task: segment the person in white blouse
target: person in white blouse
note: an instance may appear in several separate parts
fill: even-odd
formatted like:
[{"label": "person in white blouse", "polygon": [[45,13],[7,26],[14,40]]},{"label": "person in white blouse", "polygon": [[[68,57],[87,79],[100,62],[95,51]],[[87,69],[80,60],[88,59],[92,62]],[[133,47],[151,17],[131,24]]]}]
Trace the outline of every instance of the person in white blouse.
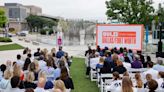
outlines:
[{"label": "person in white blouse", "polygon": [[114,72],[113,75],[113,80],[110,85],[105,87],[105,90],[108,91],[114,91],[116,88],[121,86],[121,84],[122,80],[121,80],[118,72]]},{"label": "person in white blouse", "polygon": [[133,87],[133,85],[131,80],[128,76],[124,76],[126,77],[123,77],[122,82],[122,86],[118,87],[113,91],[110,92],[138,92],[137,88]]},{"label": "person in white blouse", "polygon": [[97,51],[95,54],[96,57],[95,58],[91,58],[90,61],[90,66],[92,69],[96,69],[96,65],[99,63],[100,57],[99,53]]},{"label": "person in white blouse", "polygon": [[50,92],[46,90],[45,91],[44,87],[46,83],[46,79],[42,77],[40,77],[38,81],[37,88],[33,91],[38,92]]},{"label": "person in white blouse", "polygon": [[153,62],[149,62],[147,66],[148,66],[148,70],[144,72],[143,73],[143,77],[145,78],[147,74],[151,74],[153,79],[157,79],[158,77],[158,71],[153,69],[152,66],[153,68]]},{"label": "person in white blouse", "polygon": [[158,90],[164,90],[164,72],[159,72],[159,76],[158,74],[159,78],[157,79],[156,80],[158,84]]}]

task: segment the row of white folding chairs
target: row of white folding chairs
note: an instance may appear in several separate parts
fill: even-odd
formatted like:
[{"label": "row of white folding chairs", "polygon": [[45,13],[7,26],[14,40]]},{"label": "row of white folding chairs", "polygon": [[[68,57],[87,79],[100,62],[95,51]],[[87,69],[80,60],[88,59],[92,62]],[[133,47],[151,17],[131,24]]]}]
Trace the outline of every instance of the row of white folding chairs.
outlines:
[{"label": "row of white folding chairs", "polygon": [[[99,74],[99,73],[97,73],[97,83],[98,83],[98,88],[100,86],[100,90],[101,90],[101,92],[104,92],[104,88],[105,88],[105,86],[110,85],[111,82],[112,81],[113,74],[112,73],[109,73],[109,74]],[[128,73],[129,73],[129,75],[131,78],[133,80],[135,78],[135,73],[140,72],[141,73],[145,72],[147,70],[147,68],[134,69],[134,68],[130,68],[130,69],[128,69]],[[124,76],[121,74],[120,77]],[[107,82],[105,80],[108,80]],[[96,71],[99,72],[99,71]],[[99,85],[100,82],[100,85]],[[104,80],[104,81],[103,80]]]},{"label": "row of white folding chairs", "polygon": [[[149,89],[145,88],[137,88],[137,92],[149,92]],[[155,92],[164,92],[164,90],[162,89],[157,89],[159,90],[155,90]],[[105,90],[105,92],[109,92],[111,91]]]}]

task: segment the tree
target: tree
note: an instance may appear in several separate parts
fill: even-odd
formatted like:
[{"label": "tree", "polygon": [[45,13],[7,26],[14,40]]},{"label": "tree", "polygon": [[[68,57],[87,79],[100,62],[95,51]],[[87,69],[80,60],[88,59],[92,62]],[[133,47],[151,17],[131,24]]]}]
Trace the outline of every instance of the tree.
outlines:
[{"label": "tree", "polygon": [[0,27],[3,27],[7,22],[7,16],[6,18],[4,9],[1,9],[0,7]]},{"label": "tree", "polygon": [[[160,4],[159,6],[160,7],[157,11],[157,15],[162,23],[163,21],[164,23],[164,6],[163,8]],[[158,15],[159,14],[161,15]]]},{"label": "tree", "polygon": [[39,29],[44,29],[42,28],[47,27],[52,28],[52,27],[57,25],[56,21],[57,23],[57,21],[47,18],[46,18],[39,16],[35,15],[31,15],[26,18],[26,19],[31,31],[35,30],[36,27],[38,33]]},{"label": "tree", "polygon": [[116,19],[120,22],[132,24],[142,24],[146,25],[147,23],[151,23],[152,19],[153,21],[153,16],[154,10],[153,5],[152,7],[153,2],[146,0],[109,0],[111,1],[106,1],[107,10],[106,14],[109,20],[110,19]]}]

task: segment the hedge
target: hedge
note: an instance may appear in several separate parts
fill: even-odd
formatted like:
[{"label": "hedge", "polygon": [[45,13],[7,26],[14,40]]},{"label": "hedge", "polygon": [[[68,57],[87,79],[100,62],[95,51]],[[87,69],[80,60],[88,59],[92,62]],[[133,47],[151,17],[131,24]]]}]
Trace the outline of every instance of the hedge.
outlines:
[{"label": "hedge", "polygon": [[11,42],[13,41],[9,38],[4,37],[0,37],[0,42]]}]

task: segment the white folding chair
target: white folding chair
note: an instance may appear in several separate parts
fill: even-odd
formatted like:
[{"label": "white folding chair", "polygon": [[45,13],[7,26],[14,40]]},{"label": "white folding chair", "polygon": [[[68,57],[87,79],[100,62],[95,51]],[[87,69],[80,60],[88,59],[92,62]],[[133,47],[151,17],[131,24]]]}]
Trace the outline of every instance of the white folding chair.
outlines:
[{"label": "white folding chair", "polygon": [[91,81],[97,81],[97,73],[96,69],[92,69],[91,67],[90,73],[90,77]]},{"label": "white folding chair", "polygon": [[104,92],[104,89],[106,85],[110,85],[110,84],[112,80],[113,74],[101,74],[100,77],[100,91],[103,92]]}]

